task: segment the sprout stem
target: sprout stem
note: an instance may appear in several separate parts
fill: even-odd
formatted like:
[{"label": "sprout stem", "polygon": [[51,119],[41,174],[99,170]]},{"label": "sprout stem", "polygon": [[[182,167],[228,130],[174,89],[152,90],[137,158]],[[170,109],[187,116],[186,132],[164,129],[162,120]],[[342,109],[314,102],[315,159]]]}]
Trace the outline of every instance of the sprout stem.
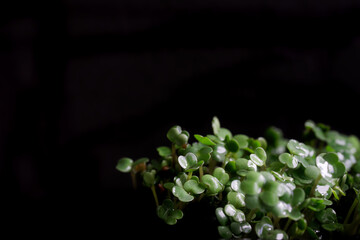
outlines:
[{"label": "sprout stem", "polygon": [[285,233],[288,229],[292,221],[289,217],[288,219],[285,226],[284,227],[284,228]]},{"label": "sprout stem", "polygon": [[187,179],[188,180],[190,180],[192,177],[193,172],[191,172],[193,171],[189,172]]},{"label": "sprout stem", "polygon": [[322,177],[320,173],[314,182],[314,184],[312,188],[309,196],[312,197],[314,196],[316,188],[318,184]]},{"label": "sprout stem", "polygon": [[353,203],[350,208],[346,217],[344,221],[344,224],[347,224],[349,220],[352,213],[356,207],[358,203],[358,199],[356,197],[354,201],[353,202]]},{"label": "sprout stem", "polygon": [[250,222],[254,214],[256,213],[257,209],[255,208],[256,209],[252,209],[246,217],[246,221],[249,222]]},{"label": "sprout stem", "polygon": [[210,158],[209,167],[209,173],[212,174],[217,164],[217,162],[212,158]]},{"label": "sprout stem", "polygon": [[151,188],[154,198],[157,208],[159,205],[158,199],[155,187],[155,185],[152,185]]},{"label": "sprout stem", "polygon": [[201,165],[199,169],[199,180],[201,181],[203,174],[203,166]]},{"label": "sprout stem", "polygon": [[131,174],[132,184],[134,190],[138,189],[137,188],[137,183],[136,174],[134,170],[132,170],[130,174]]}]

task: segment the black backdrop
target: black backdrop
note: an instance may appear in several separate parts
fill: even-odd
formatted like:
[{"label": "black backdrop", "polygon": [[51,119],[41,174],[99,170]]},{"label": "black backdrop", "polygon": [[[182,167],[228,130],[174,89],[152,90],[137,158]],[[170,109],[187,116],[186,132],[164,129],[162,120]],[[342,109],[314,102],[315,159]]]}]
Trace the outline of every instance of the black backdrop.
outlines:
[{"label": "black backdrop", "polygon": [[[155,147],[167,144],[165,133],[173,124],[178,124],[192,133],[207,134],[211,129],[211,120],[214,115],[219,117],[222,125],[235,132],[257,137],[262,135],[267,126],[274,125],[282,129],[286,138],[301,138],[304,120],[311,119],[329,124],[342,132],[360,136],[359,120],[360,68],[360,4],[356,1],[268,1],[261,0],[195,1],[156,1],[80,0],[36,2],[16,0],[1,4],[0,12],[0,157],[1,195],[4,211],[1,215],[6,223],[2,228],[20,234],[80,236],[98,234],[124,238],[122,234],[131,234],[132,238],[170,236],[194,238],[204,233],[188,233],[180,229],[190,227],[181,222],[178,228],[165,227],[156,219],[150,192],[136,193],[132,191],[130,177],[114,170],[117,160],[123,156],[138,158],[143,156],[156,157]],[[198,224],[197,215],[192,210],[188,219],[191,224]],[[208,235],[216,239],[216,230],[209,230]]]}]

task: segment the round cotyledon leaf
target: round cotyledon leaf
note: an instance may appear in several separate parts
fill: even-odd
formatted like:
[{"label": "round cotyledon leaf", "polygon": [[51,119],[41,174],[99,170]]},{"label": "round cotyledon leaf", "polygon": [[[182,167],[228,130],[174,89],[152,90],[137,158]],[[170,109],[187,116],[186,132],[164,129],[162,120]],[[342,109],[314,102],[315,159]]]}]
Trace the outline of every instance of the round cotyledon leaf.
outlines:
[{"label": "round cotyledon leaf", "polygon": [[271,207],[275,206],[278,202],[279,201],[279,197],[278,197],[276,192],[268,191],[262,191],[259,196],[263,203],[268,206]]},{"label": "round cotyledon leaf", "polygon": [[194,197],[186,192],[183,188],[178,186],[174,186],[172,189],[172,191],[173,195],[177,197],[180,201],[185,202],[191,202],[194,198]]},{"label": "round cotyledon leaf", "polygon": [[227,224],[229,220],[225,213],[223,208],[221,207],[220,207],[216,209],[215,212],[216,217],[219,223],[223,226],[227,225]]},{"label": "round cotyledon leaf", "polygon": [[225,171],[223,168],[219,167],[214,170],[213,175],[215,177],[224,185],[229,181],[229,176]]},{"label": "round cotyledon leaf", "polygon": [[116,166],[116,169],[120,171],[125,173],[130,172],[132,168],[133,160],[129,158],[120,158]]},{"label": "round cotyledon leaf", "polygon": [[298,162],[297,158],[288,153],[283,153],[279,155],[279,161],[284,164],[285,164],[290,168],[296,168],[298,166]]},{"label": "round cotyledon leaf", "polygon": [[232,237],[232,233],[228,226],[218,226],[218,231],[220,236],[225,239],[230,239]]},{"label": "round cotyledon leaf", "polygon": [[245,195],[243,193],[237,192],[232,192],[232,191],[228,193],[227,198],[228,202],[235,206],[238,209],[245,206]]},{"label": "round cotyledon leaf", "polygon": [[192,193],[193,194],[200,194],[204,192],[205,191],[205,187],[203,185],[196,181],[192,179],[191,179],[187,181],[186,181],[184,185],[184,189],[188,192]]},{"label": "round cotyledon leaf", "polygon": [[255,181],[249,180],[244,180],[241,185],[241,189],[245,194],[252,195],[256,195],[260,193],[261,192],[261,188],[259,186]]},{"label": "round cotyledon leaf", "polygon": [[178,162],[181,167],[186,170],[191,168],[197,164],[197,158],[195,154],[190,152],[184,156],[180,155],[178,158]]},{"label": "round cotyledon leaf", "polygon": [[215,177],[211,175],[207,174],[205,174],[201,179],[201,183],[203,183],[206,187],[208,189],[208,193],[211,195],[216,194],[223,190],[223,186],[221,182]]}]

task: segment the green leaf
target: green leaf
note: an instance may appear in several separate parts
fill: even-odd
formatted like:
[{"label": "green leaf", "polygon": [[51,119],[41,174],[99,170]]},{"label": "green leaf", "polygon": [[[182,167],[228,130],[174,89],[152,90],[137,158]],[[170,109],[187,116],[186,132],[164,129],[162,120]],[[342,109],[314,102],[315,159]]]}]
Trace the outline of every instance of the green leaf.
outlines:
[{"label": "green leaf", "polygon": [[253,181],[257,183],[257,184],[260,188],[265,184],[266,180],[265,176],[262,174],[258,172],[252,171],[248,173],[246,177],[246,180]]},{"label": "green leaf", "polygon": [[235,160],[236,168],[238,169],[237,174],[241,176],[246,176],[246,173],[249,171],[257,171],[257,166],[250,160],[248,160],[244,158],[240,158]]},{"label": "green leaf", "polygon": [[303,219],[303,215],[298,208],[294,208],[288,215],[289,218],[295,221],[297,221],[301,219],[302,217]]},{"label": "green leaf", "polygon": [[185,202],[191,202],[194,198],[193,196],[189,194],[182,188],[178,186],[174,186],[172,189],[172,191],[173,195],[177,197],[180,201]]},{"label": "green leaf", "polygon": [[232,233],[228,226],[218,226],[218,231],[220,236],[225,239],[230,239],[232,237]]},{"label": "green leaf", "polygon": [[169,190],[173,190],[172,189],[175,185],[175,184],[171,182],[168,182],[164,184],[164,187]]},{"label": "green leaf", "polygon": [[266,216],[264,216],[261,220],[260,222],[256,223],[255,227],[255,231],[258,237],[262,239],[265,237],[265,233],[269,231],[272,231],[274,228],[272,224],[272,222],[270,218]]},{"label": "green leaf", "polygon": [[312,149],[308,146],[303,143],[298,142],[297,140],[292,139],[288,142],[287,147],[290,152],[291,153],[295,155],[300,155],[298,156],[305,157],[312,156],[314,153],[313,149]]},{"label": "green leaf", "polygon": [[328,223],[320,225],[323,226],[321,227],[328,231],[344,230],[343,229],[343,225],[338,223]]},{"label": "green leaf", "polygon": [[226,206],[225,204],[224,210],[225,214],[230,217],[233,217],[236,213],[237,209],[231,204],[227,204]]},{"label": "green leaf", "polygon": [[216,136],[219,132],[220,128],[220,123],[219,119],[215,116],[214,116],[212,122],[212,126],[213,132]]},{"label": "green leaf", "polygon": [[116,169],[120,171],[121,172],[127,173],[131,171],[133,162],[133,160],[129,158],[121,158],[118,162],[116,166]]},{"label": "green leaf", "polygon": [[233,222],[230,224],[230,228],[233,234],[237,236],[238,236],[242,233],[241,224],[242,223],[237,222]]},{"label": "green leaf", "polygon": [[192,179],[191,179],[186,182],[185,181],[184,188],[187,192],[189,192],[193,194],[200,194],[204,192],[205,191],[205,187],[203,185],[196,181]]},{"label": "green leaf", "polygon": [[149,158],[144,157],[144,158],[137,159],[132,165],[132,167],[134,167],[140,164],[149,162]]},{"label": "green leaf", "polygon": [[311,210],[317,212],[318,212],[326,208],[327,205],[331,205],[333,203],[330,201],[325,199],[319,198],[310,198],[310,201],[308,206],[307,207]]},{"label": "green leaf", "polygon": [[216,160],[218,162],[223,162],[225,159],[225,157],[227,153],[227,151],[225,147],[219,144],[218,143],[215,147],[214,145],[213,152],[211,154],[214,160]]},{"label": "green leaf", "polygon": [[246,234],[250,233],[252,229],[251,225],[247,222],[242,222],[241,224],[240,222],[241,231],[245,233]]},{"label": "green leaf", "polygon": [[267,191],[262,191],[259,196],[263,203],[268,206],[271,207],[275,206],[278,203],[279,199],[276,193],[277,192]]},{"label": "green leaf", "polygon": [[161,146],[157,148],[157,149],[159,156],[164,157],[171,155],[171,153],[172,153],[170,148],[166,146]]},{"label": "green leaf", "polygon": [[173,126],[172,129],[171,127],[167,133],[167,137],[170,141],[174,143],[178,135],[181,134],[182,131],[180,126]]},{"label": "green leaf", "polygon": [[240,186],[241,188],[241,184],[240,180],[236,180],[238,179],[231,181],[231,184],[230,185],[232,190],[236,192],[240,192],[241,191]]},{"label": "green leaf", "polygon": [[236,212],[234,216],[232,217],[233,221],[241,223],[245,221],[246,219],[244,212],[240,210],[236,210]]},{"label": "green leaf", "polygon": [[215,146],[216,144],[207,137],[201,136],[203,135],[195,134],[194,136],[200,143],[211,146]]},{"label": "green leaf", "polygon": [[232,136],[232,134],[228,129],[224,128],[220,128],[217,134],[216,134],[222,142],[223,141],[224,141],[227,135],[230,139]]},{"label": "green leaf", "polygon": [[319,169],[321,174],[323,178],[327,179],[332,178],[338,178],[343,176],[346,170],[344,164],[340,162],[338,157],[337,154],[333,153],[325,153],[318,155],[316,158],[316,164]]},{"label": "green leaf", "polygon": [[157,214],[159,218],[164,220],[167,224],[172,225],[176,224],[177,220],[181,219],[183,217],[183,213],[181,210],[177,209],[175,211],[174,207],[174,203],[169,199],[165,199],[162,205],[158,206],[157,210]]},{"label": "green leaf", "polygon": [[304,172],[306,177],[310,179],[314,180],[319,176],[320,172],[319,168],[315,166],[311,165],[312,166],[307,167]]},{"label": "green leaf", "polygon": [[238,151],[240,147],[239,146],[238,142],[236,140],[232,139],[228,141],[228,143],[227,141],[225,145],[226,149],[230,152],[233,152],[234,153]]},{"label": "green leaf", "polygon": [[292,206],[297,206],[301,204],[305,199],[305,193],[303,189],[301,188],[296,188],[295,190],[294,188],[293,195],[291,203]]},{"label": "green leaf", "polygon": [[259,186],[255,181],[249,180],[244,180],[241,185],[241,189],[245,194],[252,195],[256,195],[260,193],[261,192],[261,188]]},{"label": "green leaf", "polygon": [[184,156],[180,155],[178,158],[178,161],[180,165],[183,169],[187,170],[194,167],[197,163],[197,159],[196,155],[190,152]]},{"label": "green leaf", "polygon": [[229,220],[227,216],[226,216],[223,208],[220,207],[215,210],[215,214],[219,223],[223,226],[227,225]]},{"label": "green leaf", "polygon": [[229,181],[229,175],[225,172],[226,171],[222,168],[219,167],[214,170],[213,175],[215,177],[224,185]]},{"label": "green leaf", "polygon": [[257,147],[254,154],[250,154],[250,159],[258,166],[263,166],[265,162],[267,157],[266,153],[264,149],[260,147]]},{"label": "green leaf", "polygon": [[288,153],[283,153],[279,155],[279,161],[284,164],[285,164],[290,168],[296,168],[298,165],[298,159],[295,157]]},{"label": "green leaf", "polygon": [[247,208],[252,209],[256,209],[261,207],[261,204],[259,200],[258,194],[254,195],[249,195],[248,193],[245,197],[245,204]]},{"label": "green leaf", "polygon": [[337,222],[337,218],[336,213],[332,208],[327,208],[323,210],[319,212],[318,212],[315,214],[316,218],[320,223],[325,224],[329,223],[333,223]]},{"label": "green leaf", "polygon": [[155,184],[155,176],[156,172],[157,171],[153,170],[150,172],[145,172],[143,175],[144,184],[149,187]]},{"label": "green leaf", "polygon": [[201,182],[205,185],[208,190],[208,192],[211,196],[212,195],[216,194],[223,190],[223,186],[219,180],[215,177],[211,175],[207,174],[202,177]]},{"label": "green leaf", "polygon": [[240,134],[236,135],[232,138],[236,141],[237,141],[238,145],[240,149],[244,149],[248,147],[248,138],[249,140],[248,136]]},{"label": "green leaf", "polygon": [[276,230],[268,231],[266,231],[264,235],[264,239],[269,240],[288,240],[288,235],[286,234],[287,233],[281,230],[277,229]]},{"label": "green leaf", "polygon": [[245,195],[243,193],[237,192],[229,192],[227,196],[227,199],[229,203],[233,205],[238,209],[245,207]]}]

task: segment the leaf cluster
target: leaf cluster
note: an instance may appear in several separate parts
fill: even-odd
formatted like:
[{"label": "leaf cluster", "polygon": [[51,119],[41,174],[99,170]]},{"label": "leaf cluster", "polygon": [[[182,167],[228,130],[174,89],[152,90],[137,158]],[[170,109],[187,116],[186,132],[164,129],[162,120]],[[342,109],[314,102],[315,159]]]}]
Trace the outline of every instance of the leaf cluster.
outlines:
[{"label": "leaf cluster", "polygon": [[[193,202],[202,202],[204,198],[211,199],[217,221],[219,235],[225,239],[244,237],[267,239],[319,239],[335,232],[353,236],[359,234],[360,214],[359,197],[360,179],[360,143],[358,137],[344,135],[323,124],[317,124],[312,121],[306,122],[302,141],[284,138],[280,129],[273,127],[268,128],[263,137],[254,138],[241,134],[232,134],[230,130],[222,127],[218,118],[214,117],[212,121],[213,133],[205,135],[193,134],[195,141],[189,143],[191,135],[179,126],[172,127],[166,135],[170,142],[169,146],[159,146],[157,150],[159,157],[150,161],[147,157],[134,161],[128,157],[120,159],[116,167],[120,172],[131,172],[133,181],[137,180],[136,176],[139,175],[144,185],[151,188],[157,205],[157,215],[168,224],[173,225],[183,218],[185,207]],[[342,203],[351,201],[351,206]],[[157,195],[161,196],[160,203]]]}]

